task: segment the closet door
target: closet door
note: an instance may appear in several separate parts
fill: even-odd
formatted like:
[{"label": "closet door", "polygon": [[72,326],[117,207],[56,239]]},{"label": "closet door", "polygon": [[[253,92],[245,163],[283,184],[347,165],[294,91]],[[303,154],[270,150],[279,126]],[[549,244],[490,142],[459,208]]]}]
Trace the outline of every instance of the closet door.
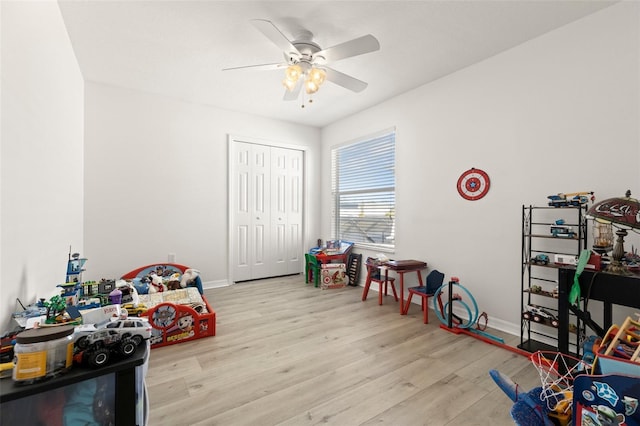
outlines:
[{"label": "closet door", "polygon": [[272,248],[274,256],[274,275],[283,275],[297,273],[302,270],[302,205],[303,153],[300,151],[275,147],[271,147],[271,192],[272,196],[271,213]]},{"label": "closet door", "polygon": [[304,267],[303,228],[303,211],[304,153],[300,151],[289,150],[288,161],[288,184],[290,191],[288,198],[287,223],[287,236],[288,240],[286,248],[287,252],[287,273],[291,274],[303,271]]},{"label": "closet door", "polygon": [[234,267],[233,276],[236,281],[247,280],[263,276],[269,276],[269,260],[265,258],[269,252],[268,245],[271,239],[270,232],[270,149],[266,146],[240,142],[233,144],[234,152],[232,156],[234,169],[230,191],[232,192],[234,223],[232,250]]},{"label": "closet door", "polygon": [[233,281],[242,281],[302,272],[303,265],[302,259],[303,151],[242,142],[233,142],[230,147],[231,153],[230,172],[231,170],[230,195],[232,221],[231,242],[231,260]]},{"label": "closet door", "polygon": [[288,199],[290,192],[288,178],[287,150],[271,147],[271,189],[272,193],[271,214],[272,244],[274,268],[274,275],[285,275],[287,272],[287,236],[288,230],[287,221]]}]

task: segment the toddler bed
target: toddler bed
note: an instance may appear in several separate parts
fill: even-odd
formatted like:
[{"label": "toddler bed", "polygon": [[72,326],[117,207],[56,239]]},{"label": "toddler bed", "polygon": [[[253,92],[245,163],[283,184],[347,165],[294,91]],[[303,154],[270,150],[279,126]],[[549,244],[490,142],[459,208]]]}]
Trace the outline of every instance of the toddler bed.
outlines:
[{"label": "toddler bed", "polygon": [[216,315],[203,294],[201,281],[199,275],[193,273],[194,270],[184,265],[172,263],[163,263],[144,266],[124,274],[121,278],[131,283],[139,293],[139,303],[148,309],[146,314],[152,327],[151,348],[159,347],[215,335],[216,321]]}]

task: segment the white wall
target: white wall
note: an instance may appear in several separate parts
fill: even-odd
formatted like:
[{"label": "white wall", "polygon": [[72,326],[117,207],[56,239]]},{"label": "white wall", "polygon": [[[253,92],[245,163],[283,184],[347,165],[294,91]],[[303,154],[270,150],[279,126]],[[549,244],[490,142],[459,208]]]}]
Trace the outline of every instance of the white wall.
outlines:
[{"label": "white wall", "polygon": [[320,133],[319,129],[232,112],[149,94],[87,82],[86,93],[85,196],[85,254],[89,259],[85,276],[97,280],[104,277],[115,278],[139,266],[168,261],[168,253],[176,253],[176,262],[200,269],[205,285],[225,284],[228,276],[227,138],[229,134],[304,147],[310,160],[307,164],[307,219],[305,225],[309,237],[304,246],[310,246],[319,233],[318,209],[319,205],[318,185]]},{"label": "white wall", "polygon": [[[621,195],[629,188],[636,197],[640,197],[640,81],[640,4],[627,2],[611,7],[451,75],[331,125],[323,129],[322,226],[323,238],[330,237],[330,169],[329,154],[331,146],[392,126],[397,126],[397,210],[396,252],[389,257],[427,260],[430,268],[444,272],[447,278],[457,275],[478,301],[479,309],[488,313],[490,325],[518,333],[520,316],[521,208],[523,204],[545,205],[547,195],[561,192],[594,191],[598,200]],[[455,190],[459,174],[472,167],[484,169],[491,178],[491,188],[486,198],[473,202],[462,199]],[[630,235],[626,244],[638,246],[638,235]]]},{"label": "white wall", "polygon": [[16,297],[26,303],[34,302],[36,298],[53,295],[57,285],[65,281],[69,247],[76,251],[83,250],[83,81],[56,2],[2,2],[0,3],[1,23],[1,107],[1,202],[0,305],[1,331],[9,327],[8,319],[16,307]]}]

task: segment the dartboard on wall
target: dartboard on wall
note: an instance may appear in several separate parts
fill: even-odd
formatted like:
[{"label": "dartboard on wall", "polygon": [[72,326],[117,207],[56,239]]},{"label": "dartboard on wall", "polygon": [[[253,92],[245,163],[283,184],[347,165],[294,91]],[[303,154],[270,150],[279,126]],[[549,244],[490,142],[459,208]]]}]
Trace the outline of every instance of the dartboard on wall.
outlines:
[{"label": "dartboard on wall", "polygon": [[474,201],[480,199],[486,195],[490,187],[490,179],[486,172],[482,170],[474,168],[472,168],[462,173],[457,182],[457,189],[460,195],[467,200]]}]

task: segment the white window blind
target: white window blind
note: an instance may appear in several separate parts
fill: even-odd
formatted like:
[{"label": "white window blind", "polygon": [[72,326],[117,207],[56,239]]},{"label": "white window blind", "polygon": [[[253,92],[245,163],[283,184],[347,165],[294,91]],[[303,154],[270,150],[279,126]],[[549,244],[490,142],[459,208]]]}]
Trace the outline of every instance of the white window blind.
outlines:
[{"label": "white window blind", "polygon": [[395,241],[395,131],[389,131],[377,136],[334,148],[331,153],[332,169],[332,191],[334,203],[333,209],[332,232],[334,238],[376,247],[393,248]]}]

